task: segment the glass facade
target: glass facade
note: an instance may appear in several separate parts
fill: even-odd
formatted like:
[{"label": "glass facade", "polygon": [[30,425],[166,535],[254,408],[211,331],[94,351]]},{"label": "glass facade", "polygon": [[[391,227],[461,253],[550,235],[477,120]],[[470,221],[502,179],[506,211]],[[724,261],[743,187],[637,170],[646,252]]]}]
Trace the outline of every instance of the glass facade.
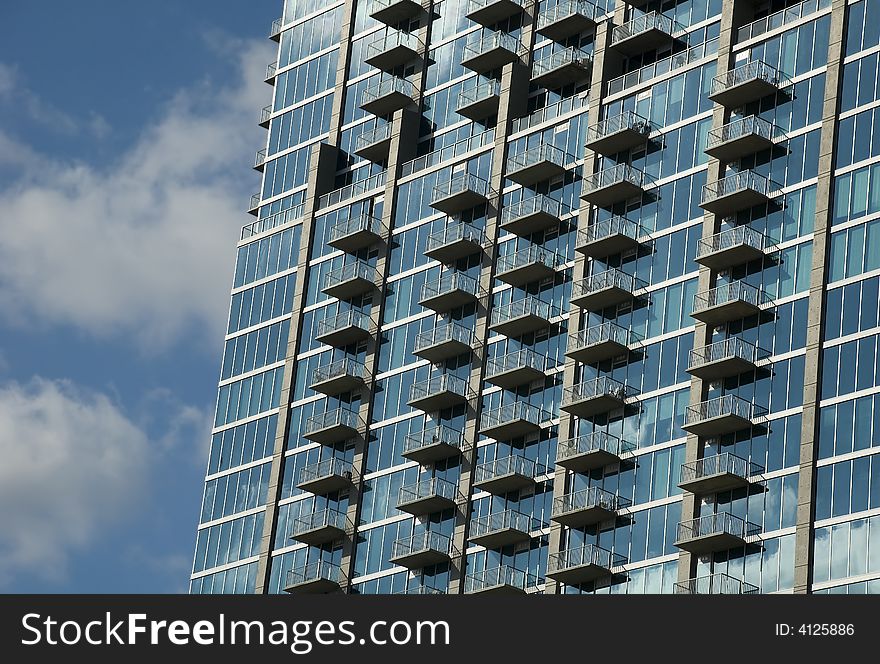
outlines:
[{"label": "glass facade", "polygon": [[264,178],[239,245],[212,442],[191,583],[192,593],[670,593],[875,592],[880,586],[880,413],[880,321],[880,127],[880,7],[872,0],[540,0],[348,0],[333,4],[288,0],[271,31],[279,56],[266,72],[275,94],[260,118],[269,138],[255,161]]}]

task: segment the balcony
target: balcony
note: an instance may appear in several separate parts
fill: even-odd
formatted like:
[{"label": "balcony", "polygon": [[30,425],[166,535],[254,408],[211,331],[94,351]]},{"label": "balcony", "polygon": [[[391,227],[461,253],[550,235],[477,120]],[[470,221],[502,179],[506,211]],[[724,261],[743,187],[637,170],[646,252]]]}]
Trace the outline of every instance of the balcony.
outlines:
[{"label": "balcony", "polygon": [[342,539],[345,535],[346,521],[346,516],[344,512],[331,508],[327,508],[311,514],[298,517],[294,521],[291,539],[314,546],[319,546]]},{"label": "balcony", "polygon": [[612,167],[595,173],[584,179],[581,198],[598,207],[607,208],[643,195],[648,187],[652,186],[654,182],[650,176],[626,164],[618,164]]},{"label": "balcony", "polygon": [[325,495],[348,488],[352,485],[353,477],[353,469],[352,464],[339,457],[333,457],[301,468],[298,475],[297,488],[319,495]]},{"label": "balcony", "polygon": [[313,415],[307,419],[303,435],[307,439],[324,444],[333,445],[347,440],[357,435],[363,423],[356,411],[348,408],[336,408]]},{"label": "balcony", "polygon": [[570,37],[577,35],[594,26],[602,12],[592,3],[585,0],[562,0],[553,6],[545,8],[543,7],[538,15],[536,28],[537,32],[552,40],[563,41]]},{"label": "balcony", "polygon": [[624,406],[627,398],[634,394],[635,390],[607,376],[600,376],[564,389],[560,408],[570,414],[580,417],[590,417],[609,412]]},{"label": "balcony", "polygon": [[432,193],[430,206],[451,216],[486,203],[492,194],[488,181],[469,173],[461,173],[435,186]]},{"label": "balcony", "polygon": [[267,65],[266,71],[264,79],[266,83],[270,85],[274,85],[277,75],[278,66],[278,62],[276,61]]},{"label": "balcony", "polygon": [[693,310],[691,316],[709,325],[717,325],[744,318],[759,313],[761,305],[765,302],[765,294],[758,288],[742,281],[734,281],[715,288],[695,294]]},{"label": "balcony", "polygon": [[728,394],[705,401],[687,407],[683,429],[695,435],[703,437],[716,437],[746,429],[751,427],[755,419],[766,414],[766,409],[732,394]]},{"label": "balcony", "polygon": [[522,299],[494,307],[491,312],[489,327],[491,331],[510,337],[521,336],[550,326],[550,320],[555,314],[554,308],[549,304],[533,296],[528,296]]},{"label": "balcony", "polygon": [[474,488],[496,495],[501,495],[535,485],[537,476],[547,473],[547,469],[534,461],[521,456],[507,456],[477,465],[474,470],[473,481]]},{"label": "balcony", "polygon": [[782,135],[778,127],[772,123],[757,116],[751,115],[731,122],[709,132],[705,152],[712,157],[726,163],[734,162],[745,156],[752,155],[773,146]]},{"label": "balcony", "polygon": [[655,50],[665,45],[671,44],[675,39],[674,35],[685,29],[670,18],[655,11],[651,11],[636,17],[624,24],[613,28],[611,36],[611,47],[627,56],[633,56]]},{"label": "balcony", "polygon": [[288,572],[285,590],[288,593],[313,594],[323,594],[332,592],[340,589],[340,582],[342,578],[341,569],[337,565],[324,561],[318,560],[300,567],[292,569]]},{"label": "balcony", "polygon": [[461,65],[466,68],[481,74],[495,70],[518,59],[523,51],[522,44],[518,38],[510,34],[502,32],[494,32],[490,33],[476,33],[477,39],[469,39],[464,46],[464,54]]},{"label": "balcony", "polygon": [[264,148],[256,152],[253,169],[259,172],[264,172],[265,165],[267,158],[267,150],[268,149]]},{"label": "balcony", "polygon": [[464,590],[465,594],[525,594],[527,589],[537,585],[537,579],[532,575],[524,571],[507,566],[500,566],[469,574],[465,577]]},{"label": "balcony", "polygon": [[427,531],[413,536],[395,540],[393,544],[390,563],[412,569],[420,569],[432,565],[448,562],[453,554],[452,542],[450,538],[438,532]]},{"label": "balcony", "polygon": [[500,101],[500,87],[497,81],[488,81],[463,90],[459,95],[456,111],[461,115],[475,121],[480,121],[497,114]]},{"label": "balcony", "polygon": [[524,186],[528,187],[561,175],[566,172],[566,164],[574,162],[577,158],[550,144],[539,144],[508,158],[506,168],[506,177],[511,180]]},{"label": "balcony", "polygon": [[447,272],[438,279],[424,284],[421,290],[419,304],[424,307],[442,313],[458,308],[476,301],[478,294],[477,281],[461,272]]},{"label": "balcony", "polygon": [[761,61],[756,60],[748,62],[716,77],[712,81],[710,89],[709,98],[720,105],[730,108],[737,108],[775,93],[792,83],[786,76],[773,67]]},{"label": "balcony", "polygon": [[503,20],[511,17],[521,12],[523,8],[523,0],[468,0],[466,7],[466,17],[471,20],[484,26],[489,27]]},{"label": "balcony", "polygon": [[690,351],[687,372],[706,381],[712,381],[735,376],[754,371],[757,367],[758,362],[769,357],[769,352],[753,345],[738,337],[730,337]]},{"label": "balcony", "polygon": [[772,201],[772,191],[779,186],[773,184],[770,180],[750,170],[735,173],[717,181],[704,185],[700,205],[704,209],[721,217],[729,216],[741,211]]},{"label": "balcony", "polygon": [[262,108],[259,124],[260,127],[268,129],[270,124],[273,108],[272,103]]},{"label": "balcony", "polygon": [[549,90],[554,90],[572,84],[588,80],[591,72],[591,59],[587,54],[575,48],[570,47],[563,50],[557,51],[538,60],[533,63],[531,81],[536,85]]},{"label": "balcony", "polygon": [[463,444],[463,432],[441,425],[435,427],[407,435],[404,441],[402,456],[410,460],[423,464],[430,463],[441,459],[445,459],[460,455]]},{"label": "balcony", "polygon": [[635,297],[636,292],[645,286],[644,282],[629,274],[615,268],[611,268],[584,278],[573,283],[570,303],[588,311],[598,311],[630,301]]},{"label": "balcony", "polygon": [[495,409],[483,411],[481,416],[479,433],[497,440],[512,440],[540,430],[542,423],[550,420],[552,416],[538,407],[526,402],[517,401]]},{"label": "balcony", "polygon": [[674,587],[675,594],[698,595],[733,594],[757,594],[760,589],[756,586],[722,573],[716,573],[689,579],[684,582],[676,583]]},{"label": "balcony", "polygon": [[365,387],[365,379],[368,375],[366,368],[363,364],[350,358],[345,357],[323,366],[316,367],[313,371],[310,387],[311,390],[330,396],[336,396]]},{"label": "balcony", "polygon": [[641,336],[610,321],[606,321],[569,335],[567,342],[566,356],[584,364],[591,364],[618,357],[629,353],[631,346],[641,340]]},{"label": "balcony", "polygon": [[625,564],[626,560],[623,556],[618,555],[592,544],[582,546],[550,554],[548,559],[547,576],[561,583],[572,585],[590,582],[612,574],[614,568]]},{"label": "balcony", "polygon": [[378,243],[382,238],[383,232],[381,221],[377,218],[366,214],[351,219],[347,219],[336,223],[329,230],[328,245],[351,254]]},{"label": "balcony", "polygon": [[453,263],[457,260],[480,252],[486,243],[485,235],[482,230],[470,224],[459,222],[445,225],[442,230],[432,233],[427,237],[424,254],[429,258],[448,264]]},{"label": "balcony", "polygon": [[355,143],[354,153],[358,156],[373,162],[383,162],[388,159],[391,142],[392,125],[389,123],[385,123],[374,128],[359,135]]},{"label": "balcony", "polygon": [[378,83],[371,85],[363,90],[360,107],[365,111],[377,116],[385,116],[402,109],[412,104],[415,94],[415,86],[408,80],[384,74],[379,77]]},{"label": "balcony", "polygon": [[466,380],[457,376],[443,373],[435,376],[427,380],[415,383],[411,386],[408,405],[426,412],[433,412],[464,403],[468,400],[469,390]]},{"label": "balcony", "polygon": [[471,521],[469,541],[475,544],[489,548],[498,548],[529,540],[531,531],[538,525],[530,515],[513,510],[505,510],[505,511],[475,518]]},{"label": "balcony", "polygon": [[328,296],[337,298],[341,300],[350,299],[364,295],[375,290],[378,279],[378,274],[375,267],[361,260],[353,262],[334,269],[328,272],[325,277],[325,282],[322,292]]},{"label": "balcony", "polygon": [[251,196],[247,211],[249,215],[250,214],[257,217],[262,200],[260,193],[256,193]]},{"label": "balcony", "polygon": [[553,277],[560,260],[556,253],[545,249],[539,245],[533,244],[525,248],[512,253],[499,256],[496,262],[496,278],[514,286],[521,286]]},{"label": "balcony", "polygon": [[542,194],[538,194],[506,206],[502,210],[500,217],[500,227],[504,230],[522,237],[528,237],[534,233],[558,226],[561,218],[567,211],[560,202]]},{"label": "balcony", "polygon": [[597,431],[580,437],[559,441],[557,448],[556,463],[570,471],[579,472],[587,472],[620,462],[621,458],[626,456],[636,449],[636,445],[618,438],[603,431]]},{"label": "balcony", "polygon": [[406,31],[390,30],[378,39],[371,42],[367,45],[365,63],[378,69],[389,72],[417,58],[422,45],[415,35]]},{"label": "balcony", "polygon": [[318,321],[316,327],[315,339],[319,342],[333,347],[342,348],[370,337],[371,321],[369,316],[358,310],[347,309],[329,318],[324,318]]},{"label": "balcony", "polygon": [[536,380],[544,381],[547,364],[547,358],[527,348],[525,348],[489,360],[486,366],[485,381],[509,390],[516,390],[519,386],[527,385]]},{"label": "balcony", "polygon": [[420,516],[440,512],[455,507],[458,492],[456,484],[436,477],[432,477],[400,488],[398,496],[397,509],[415,516]]},{"label": "balcony", "polygon": [[769,243],[766,237],[758,231],[748,226],[738,226],[723,231],[708,238],[701,238],[698,243],[695,261],[714,270],[721,270],[734,266],[744,264],[764,256]]},{"label": "balcony", "polygon": [[404,21],[413,18],[422,10],[421,3],[413,0],[372,0],[369,5],[369,15],[374,19],[386,25],[393,27],[398,25]]},{"label": "balcony", "polygon": [[415,341],[413,354],[436,363],[462,355],[471,353],[476,344],[476,340],[473,330],[457,323],[452,322],[439,325],[433,329],[417,334]]},{"label": "balcony", "polygon": [[629,505],[630,501],[613,493],[601,489],[597,487],[589,487],[585,489],[565,494],[554,499],[551,519],[570,528],[580,528],[588,526],[592,526],[616,517],[618,510]]},{"label": "balcony", "polygon": [[748,486],[751,482],[750,478],[763,472],[762,467],[747,460],[729,453],[723,453],[705,457],[692,462],[682,464],[679,485],[682,489],[695,494],[712,494]]},{"label": "balcony", "polygon": [[269,39],[276,42],[279,42],[283,24],[283,18],[275,19],[271,25],[269,33]]},{"label": "balcony", "polygon": [[438,595],[447,594],[445,590],[426,585],[417,585],[394,594],[421,595]]},{"label": "balcony", "polygon": [[640,225],[622,216],[617,215],[608,219],[593,222],[585,228],[578,230],[575,249],[586,256],[593,258],[602,258],[612,255],[634,250],[639,247],[643,229]]},{"label": "balcony", "polygon": [[586,148],[603,155],[610,156],[629,150],[635,147],[645,145],[652,130],[652,125],[647,119],[631,111],[627,111],[608,118],[588,127],[587,132]]},{"label": "balcony", "polygon": [[754,538],[760,531],[760,526],[746,521],[729,513],[724,512],[700,517],[679,524],[675,546],[694,554],[701,555],[724,551],[744,546]]}]

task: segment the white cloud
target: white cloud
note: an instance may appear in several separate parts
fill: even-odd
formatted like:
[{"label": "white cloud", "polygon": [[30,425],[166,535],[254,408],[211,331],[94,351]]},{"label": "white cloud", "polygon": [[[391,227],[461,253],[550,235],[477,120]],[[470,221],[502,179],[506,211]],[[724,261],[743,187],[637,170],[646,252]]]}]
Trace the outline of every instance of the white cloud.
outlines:
[{"label": "white cloud", "polygon": [[231,84],[219,86],[206,82],[192,86],[174,99],[159,122],[145,129],[137,143],[112,163],[99,166],[51,161],[51,156],[35,157],[19,144],[11,143],[19,157],[6,157],[18,164],[26,157],[29,165],[21,179],[0,193],[4,241],[0,245],[0,319],[9,324],[71,325],[101,339],[111,336],[132,337],[140,349],[151,353],[184,336],[195,337],[197,343],[220,337],[228,305],[228,294],[237,228],[248,220],[243,211],[256,180],[245,169],[262,135],[256,125],[257,110],[270,100],[270,90],[262,81],[262,73],[271,55],[268,44],[228,41],[224,51],[235,54],[230,73]]}]

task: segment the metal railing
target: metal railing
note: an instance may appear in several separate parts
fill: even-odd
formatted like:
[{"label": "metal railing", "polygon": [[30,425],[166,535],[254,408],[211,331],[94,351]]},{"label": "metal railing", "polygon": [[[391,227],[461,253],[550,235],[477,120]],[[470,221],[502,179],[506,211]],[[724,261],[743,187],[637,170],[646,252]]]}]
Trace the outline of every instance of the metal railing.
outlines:
[{"label": "metal railing", "polygon": [[417,51],[423,46],[415,34],[403,31],[393,30],[388,30],[383,36],[370,42],[367,46],[365,60],[370,58],[399,46],[405,47],[413,51]]},{"label": "metal railing", "polygon": [[511,134],[515,134],[526,130],[532,127],[549,122],[557,118],[569,113],[579,112],[585,109],[589,103],[589,97],[574,96],[567,97],[540,109],[536,110],[531,114],[521,118],[517,118],[513,120],[512,125]]},{"label": "metal railing", "polygon": [[535,461],[518,455],[504,457],[491,461],[478,464],[474,470],[474,483],[486,482],[505,475],[518,474],[532,479],[547,472],[546,468]]},{"label": "metal railing", "polygon": [[267,66],[265,78],[268,82],[269,81],[275,78],[278,68],[278,61],[270,63]]},{"label": "metal railing", "polygon": [[449,537],[438,532],[432,531],[426,531],[411,536],[395,540],[392,546],[392,558],[405,556],[424,551],[437,551],[449,555],[453,553],[452,541]]},{"label": "metal railing", "polygon": [[468,393],[468,385],[466,380],[452,374],[442,373],[423,381],[411,384],[409,400],[410,402],[447,392],[451,392],[463,397],[467,397]]},{"label": "metal railing", "polygon": [[806,1],[756,20],[738,29],[735,43],[740,43],[749,40],[767,32],[784,26],[808,15],[831,6],[833,0],[806,0]]},{"label": "metal railing", "polygon": [[[277,213],[264,217],[244,226],[241,233],[242,240],[267,231],[272,230],[284,224],[298,220],[304,216],[304,205],[300,204]],[[259,193],[257,196],[257,207],[259,204]]]},{"label": "metal railing", "polygon": [[560,263],[560,258],[555,252],[547,250],[539,245],[532,244],[527,247],[519,250],[512,253],[499,256],[496,262],[496,276],[500,276],[506,273],[534,264],[542,264],[551,269],[555,270]]},{"label": "metal railing", "polygon": [[590,56],[584,52],[572,47],[570,47],[557,51],[534,62],[532,72],[533,79],[563,67],[570,65],[576,65],[585,68],[589,68],[592,63]]},{"label": "metal railing", "polygon": [[306,435],[334,426],[345,426],[354,429],[358,429],[361,424],[361,420],[357,412],[348,408],[336,408],[319,413],[313,415],[307,419],[304,431]]},{"label": "metal railing", "polygon": [[[372,15],[383,10],[399,4],[404,4],[408,0],[371,0],[369,4],[369,14]],[[421,5],[423,4],[420,0],[412,0],[414,4]]]},{"label": "metal railing", "polygon": [[355,146],[355,152],[360,151],[378,143],[382,141],[390,139],[391,135],[392,127],[391,123],[386,123],[377,126],[370,130],[361,133],[357,138]]},{"label": "metal railing", "polygon": [[436,185],[433,190],[432,203],[458,194],[470,191],[487,198],[490,196],[491,189],[487,181],[471,173],[462,173],[453,177],[446,181]]},{"label": "metal railing", "polygon": [[670,36],[685,29],[684,27],[672,19],[662,14],[655,11],[651,11],[637,16],[623,25],[617,26],[613,29],[611,37],[611,44],[612,46],[640,34],[653,30],[658,30]]},{"label": "metal railing", "polygon": [[359,232],[366,231],[378,236],[383,232],[381,220],[371,215],[365,214],[356,217],[340,221],[335,224],[330,228],[329,235],[329,241],[332,242]]},{"label": "metal railing", "polygon": [[316,331],[316,337],[320,337],[348,327],[355,327],[369,331],[371,324],[371,318],[366,314],[360,311],[352,309],[348,309],[331,317],[321,319],[317,322]]},{"label": "metal railing", "polygon": [[574,385],[565,389],[563,393],[562,404],[564,406],[604,396],[610,396],[622,401],[635,394],[635,390],[624,384],[607,376],[600,376]]},{"label": "metal railing", "polygon": [[730,453],[726,452],[698,459],[692,462],[682,464],[680,474],[680,482],[684,483],[719,474],[729,474],[739,477],[748,478],[764,471],[763,467],[748,460]]},{"label": "metal railing", "polygon": [[459,222],[445,225],[441,230],[432,233],[426,238],[425,247],[426,253],[457,242],[468,241],[483,247],[487,241],[484,232],[475,226],[464,222]]},{"label": "metal railing", "polygon": [[539,31],[544,28],[557,22],[572,16],[578,15],[583,16],[595,22],[604,12],[592,3],[585,0],[562,0],[552,7],[546,8],[542,7],[537,19],[536,29]]},{"label": "metal railing", "polygon": [[767,239],[762,233],[748,226],[742,225],[722,231],[708,238],[701,238],[698,242],[696,258],[698,260],[707,256],[719,253],[735,247],[746,245],[763,253],[767,245]]},{"label": "metal railing", "polygon": [[458,323],[448,322],[418,334],[415,339],[414,348],[415,353],[442,343],[454,341],[464,344],[472,348],[475,344],[476,339],[473,330]]},{"label": "metal railing", "polygon": [[746,190],[754,190],[769,198],[773,189],[771,181],[767,178],[751,170],[746,170],[735,173],[703,186],[701,202],[704,204]]},{"label": "metal railing", "polygon": [[706,150],[711,149],[727,142],[732,141],[751,135],[762,137],[769,141],[775,140],[779,135],[779,130],[773,123],[754,115],[745,117],[734,120],[716,129],[711,130],[708,134]]},{"label": "metal railing", "polygon": [[563,150],[551,144],[546,143],[542,143],[526,149],[510,157],[507,162],[507,170],[508,176],[519,171],[543,162],[549,162],[560,167],[565,167],[566,164],[576,161],[575,157],[567,153]]},{"label": "metal railing", "polygon": [[741,518],[726,512],[702,516],[692,520],[682,522],[678,524],[677,541],[681,542],[698,538],[721,534],[728,534],[745,540],[758,534],[762,528],[757,524],[748,522]]},{"label": "metal railing", "polygon": [[401,178],[419,171],[462,156],[474,152],[494,143],[495,133],[493,128],[484,131],[413,159],[401,165]]},{"label": "metal railing", "polygon": [[466,575],[464,592],[468,594],[475,593],[487,588],[505,585],[511,586],[524,590],[536,586],[538,582],[536,576],[522,570],[507,566],[499,566]]},{"label": "metal railing", "polygon": [[618,235],[622,235],[636,241],[643,235],[643,228],[637,223],[619,215],[616,215],[608,219],[596,221],[585,228],[578,230],[577,237],[577,246],[582,247],[601,240]]},{"label": "metal railing", "polygon": [[611,288],[617,288],[633,294],[640,288],[644,287],[645,283],[634,276],[615,268],[611,268],[601,272],[591,275],[573,283],[571,297],[575,298],[590,295]]},{"label": "metal railing", "polygon": [[346,516],[344,512],[331,508],[326,508],[319,511],[303,516],[301,515],[294,520],[292,536],[295,536],[324,527],[331,527],[345,530],[346,522]]},{"label": "metal railing", "polygon": [[586,194],[618,184],[628,182],[637,187],[644,189],[655,183],[652,177],[628,164],[621,163],[606,169],[597,172],[583,179],[583,193]]},{"label": "metal railing", "polygon": [[487,33],[481,32],[475,34],[476,38],[469,39],[465,42],[463,50],[464,54],[464,60],[470,59],[481,56],[488,51],[498,48],[506,50],[518,56],[524,52],[523,46],[520,40],[516,37],[508,33],[502,32],[495,32]]},{"label": "metal railing", "polygon": [[631,331],[611,321],[607,321],[581,330],[569,336],[567,342],[567,348],[568,352],[610,342],[628,347],[629,345],[642,339],[641,335]]},{"label": "metal railing", "polygon": [[753,364],[769,356],[769,352],[751,344],[738,337],[730,337],[702,347],[689,351],[688,371],[709,364],[733,358],[738,358]]},{"label": "metal railing", "polygon": [[349,376],[361,379],[365,379],[368,375],[366,367],[361,363],[349,357],[344,357],[325,365],[316,367],[313,371],[311,385],[316,385],[339,377]]},{"label": "metal railing", "polygon": [[322,461],[302,467],[299,471],[297,484],[304,484],[312,482],[319,479],[334,476],[348,477],[350,481],[353,476],[353,465],[340,457],[332,457]]},{"label": "metal railing", "polygon": [[277,18],[272,22],[269,33],[269,38],[272,39],[280,34],[282,30],[283,22],[283,18]]},{"label": "metal railing", "polygon": [[564,460],[594,452],[605,452],[619,457],[636,449],[636,445],[618,438],[603,431],[597,431],[592,433],[574,438],[559,441],[557,448],[557,461]]},{"label": "metal railing", "polygon": [[389,75],[381,75],[379,80],[376,84],[366,88],[362,91],[361,105],[365,105],[373,101],[395,93],[399,93],[407,96],[413,98],[415,91],[415,87],[413,83],[407,79]]},{"label": "metal railing", "polygon": [[256,193],[251,196],[248,209],[250,211],[256,211],[260,206],[262,198],[260,193]]},{"label": "metal railing", "polygon": [[667,73],[686,66],[692,63],[715,54],[718,49],[719,39],[716,37],[672,56],[668,57],[634,71],[610,80],[607,85],[607,95],[613,95]]},{"label": "metal railing", "polygon": [[502,305],[493,308],[491,315],[491,325],[495,325],[526,316],[532,315],[548,321],[555,315],[556,309],[548,303],[533,296],[527,296],[527,297]]},{"label": "metal railing", "polygon": [[632,111],[624,111],[622,113],[612,116],[587,127],[587,145],[621,132],[626,131],[633,131],[647,136],[652,131],[652,125],[648,120]]},{"label": "metal railing", "polygon": [[485,430],[508,423],[523,420],[537,426],[551,419],[552,415],[537,406],[521,401],[517,401],[489,410],[484,410],[481,415],[481,430]]},{"label": "metal railing", "polygon": [[721,417],[735,416],[749,421],[767,413],[766,409],[733,394],[728,394],[691,405],[686,408],[684,427],[703,421]]},{"label": "metal railing", "polygon": [[463,90],[459,93],[457,109],[482,101],[491,97],[500,95],[500,86],[498,82],[493,80],[493,81],[484,82]]},{"label": "metal railing", "polygon": [[506,206],[502,209],[501,216],[501,226],[508,224],[528,216],[542,212],[558,219],[570,211],[560,202],[542,194],[537,194]]},{"label": "metal railing", "polygon": [[341,202],[363,195],[373,192],[377,193],[385,186],[387,175],[387,169],[363,179],[354,182],[322,195],[319,199],[318,208],[322,209]]},{"label": "metal railing", "polygon": [[438,426],[407,435],[404,440],[403,453],[404,455],[421,449],[442,443],[459,449],[463,446],[464,438],[462,432],[443,425]]},{"label": "metal railing", "polygon": [[731,302],[742,301],[757,307],[765,303],[765,297],[763,291],[752,285],[742,281],[735,281],[695,294],[693,311],[698,312]]},{"label": "metal railing", "polygon": [[790,83],[787,76],[772,66],[760,60],[752,60],[713,78],[710,88],[710,96],[723,92],[754,80],[759,80],[778,87],[783,87]]},{"label": "metal railing", "polygon": [[416,482],[413,484],[401,486],[398,495],[398,505],[401,505],[423,499],[434,497],[441,497],[455,502],[457,495],[457,485],[453,483],[437,477],[433,477]]},{"label": "metal railing", "polygon": [[420,301],[425,301],[435,297],[456,291],[463,291],[469,294],[476,296],[478,291],[478,286],[476,280],[466,274],[459,272],[447,272],[438,279],[424,284],[421,290]]},{"label": "metal railing", "polygon": [[689,579],[683,582],[679,582],[674,585],[675,594],[755,594],[759,592],[759,588],[754,585],[722,573],[714,573],[708,575]]},{"label": "metal railing", "polygon": [[338,583],[341,577],[341,570],[339,566],[328,561],[318,560],[289,570],[287,574],[287,587],[292,587],[314,581],[324,580]]},{"label": "metal railing", "polygon": [[358,260],[329,271],[325,277],[325,289],[332,287],[336,285],[357,279],[363,279],[375,283],[378,276],[377,268],[364,261]]},{"label": "metal railing", "polygon": [[592,544],[588,544],[581,546],[549,554],[547,570],[548,574],[565,570],[593,565],[610,571],[615,567],[625,564],[626,558]]},{"label": "metal railing", "polygon": [[[499,0],[468,0],[466,7],[466,14],[470,14],[484,8],[489,7],[499,2]],[[509,1],[520,6],[524,6],[524,0],[511,0]]]},{"label": "metal railing", "polygon": [[398,594],[422,594],[427,595],[446,594],[446,591],[431,586],[423,585],[418,585],[399,592]]},{"label": "metal railing", "polygon": [[611,512],[615,512],[632,503],[628,499],[597,487],[593,486],[584,489],[562,495],[554,498],[552,510],[553,517],[587,509],[599,508]]},{"label": "metal railing", "polygon": [[470,533],[472,538],[480,537],[492,533],[509,529],[528,533],[539,528],[538,521],[529,514],[509,509],[504,511],[474,518],[471,522]]},{"label": "metal railing", "polygon": [[254,167],[258,168],[264,165],[266,161],[267,157],[267,148],[264,148],[256,152],[254,163]]},{"label": "metal railing", "polygon": [[530,368],[543,373],[547,367],[547,358],[539,354],[528,348],[524,348],[519,350],[496,357],[492,358],[487,362],[485,373],[487,379],[511,371],[524,368]]},{"label": "metal railing", "polygon": [[272,104],[265,106],[261,111],[260,120],[259,124],[264,124],[268,123],[271,117],[273,110]]}]

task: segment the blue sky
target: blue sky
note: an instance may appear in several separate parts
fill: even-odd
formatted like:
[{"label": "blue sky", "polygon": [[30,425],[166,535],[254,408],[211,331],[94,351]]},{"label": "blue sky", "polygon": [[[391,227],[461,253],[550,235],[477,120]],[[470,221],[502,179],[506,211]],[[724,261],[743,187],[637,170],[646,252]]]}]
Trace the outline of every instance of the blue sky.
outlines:
[{"label": "blue sky", "polygon": [[149,3],[120,0],[43,1],[0,0],[0,317],[0,592],[185,592],[190,570],[238,229],[250,219],[243,211],[260,181],[249,165],[265,137],[256,122],[272,91],[261,79],[275,48],[265,37],[282,4],[277,0],[154,0]]}]

